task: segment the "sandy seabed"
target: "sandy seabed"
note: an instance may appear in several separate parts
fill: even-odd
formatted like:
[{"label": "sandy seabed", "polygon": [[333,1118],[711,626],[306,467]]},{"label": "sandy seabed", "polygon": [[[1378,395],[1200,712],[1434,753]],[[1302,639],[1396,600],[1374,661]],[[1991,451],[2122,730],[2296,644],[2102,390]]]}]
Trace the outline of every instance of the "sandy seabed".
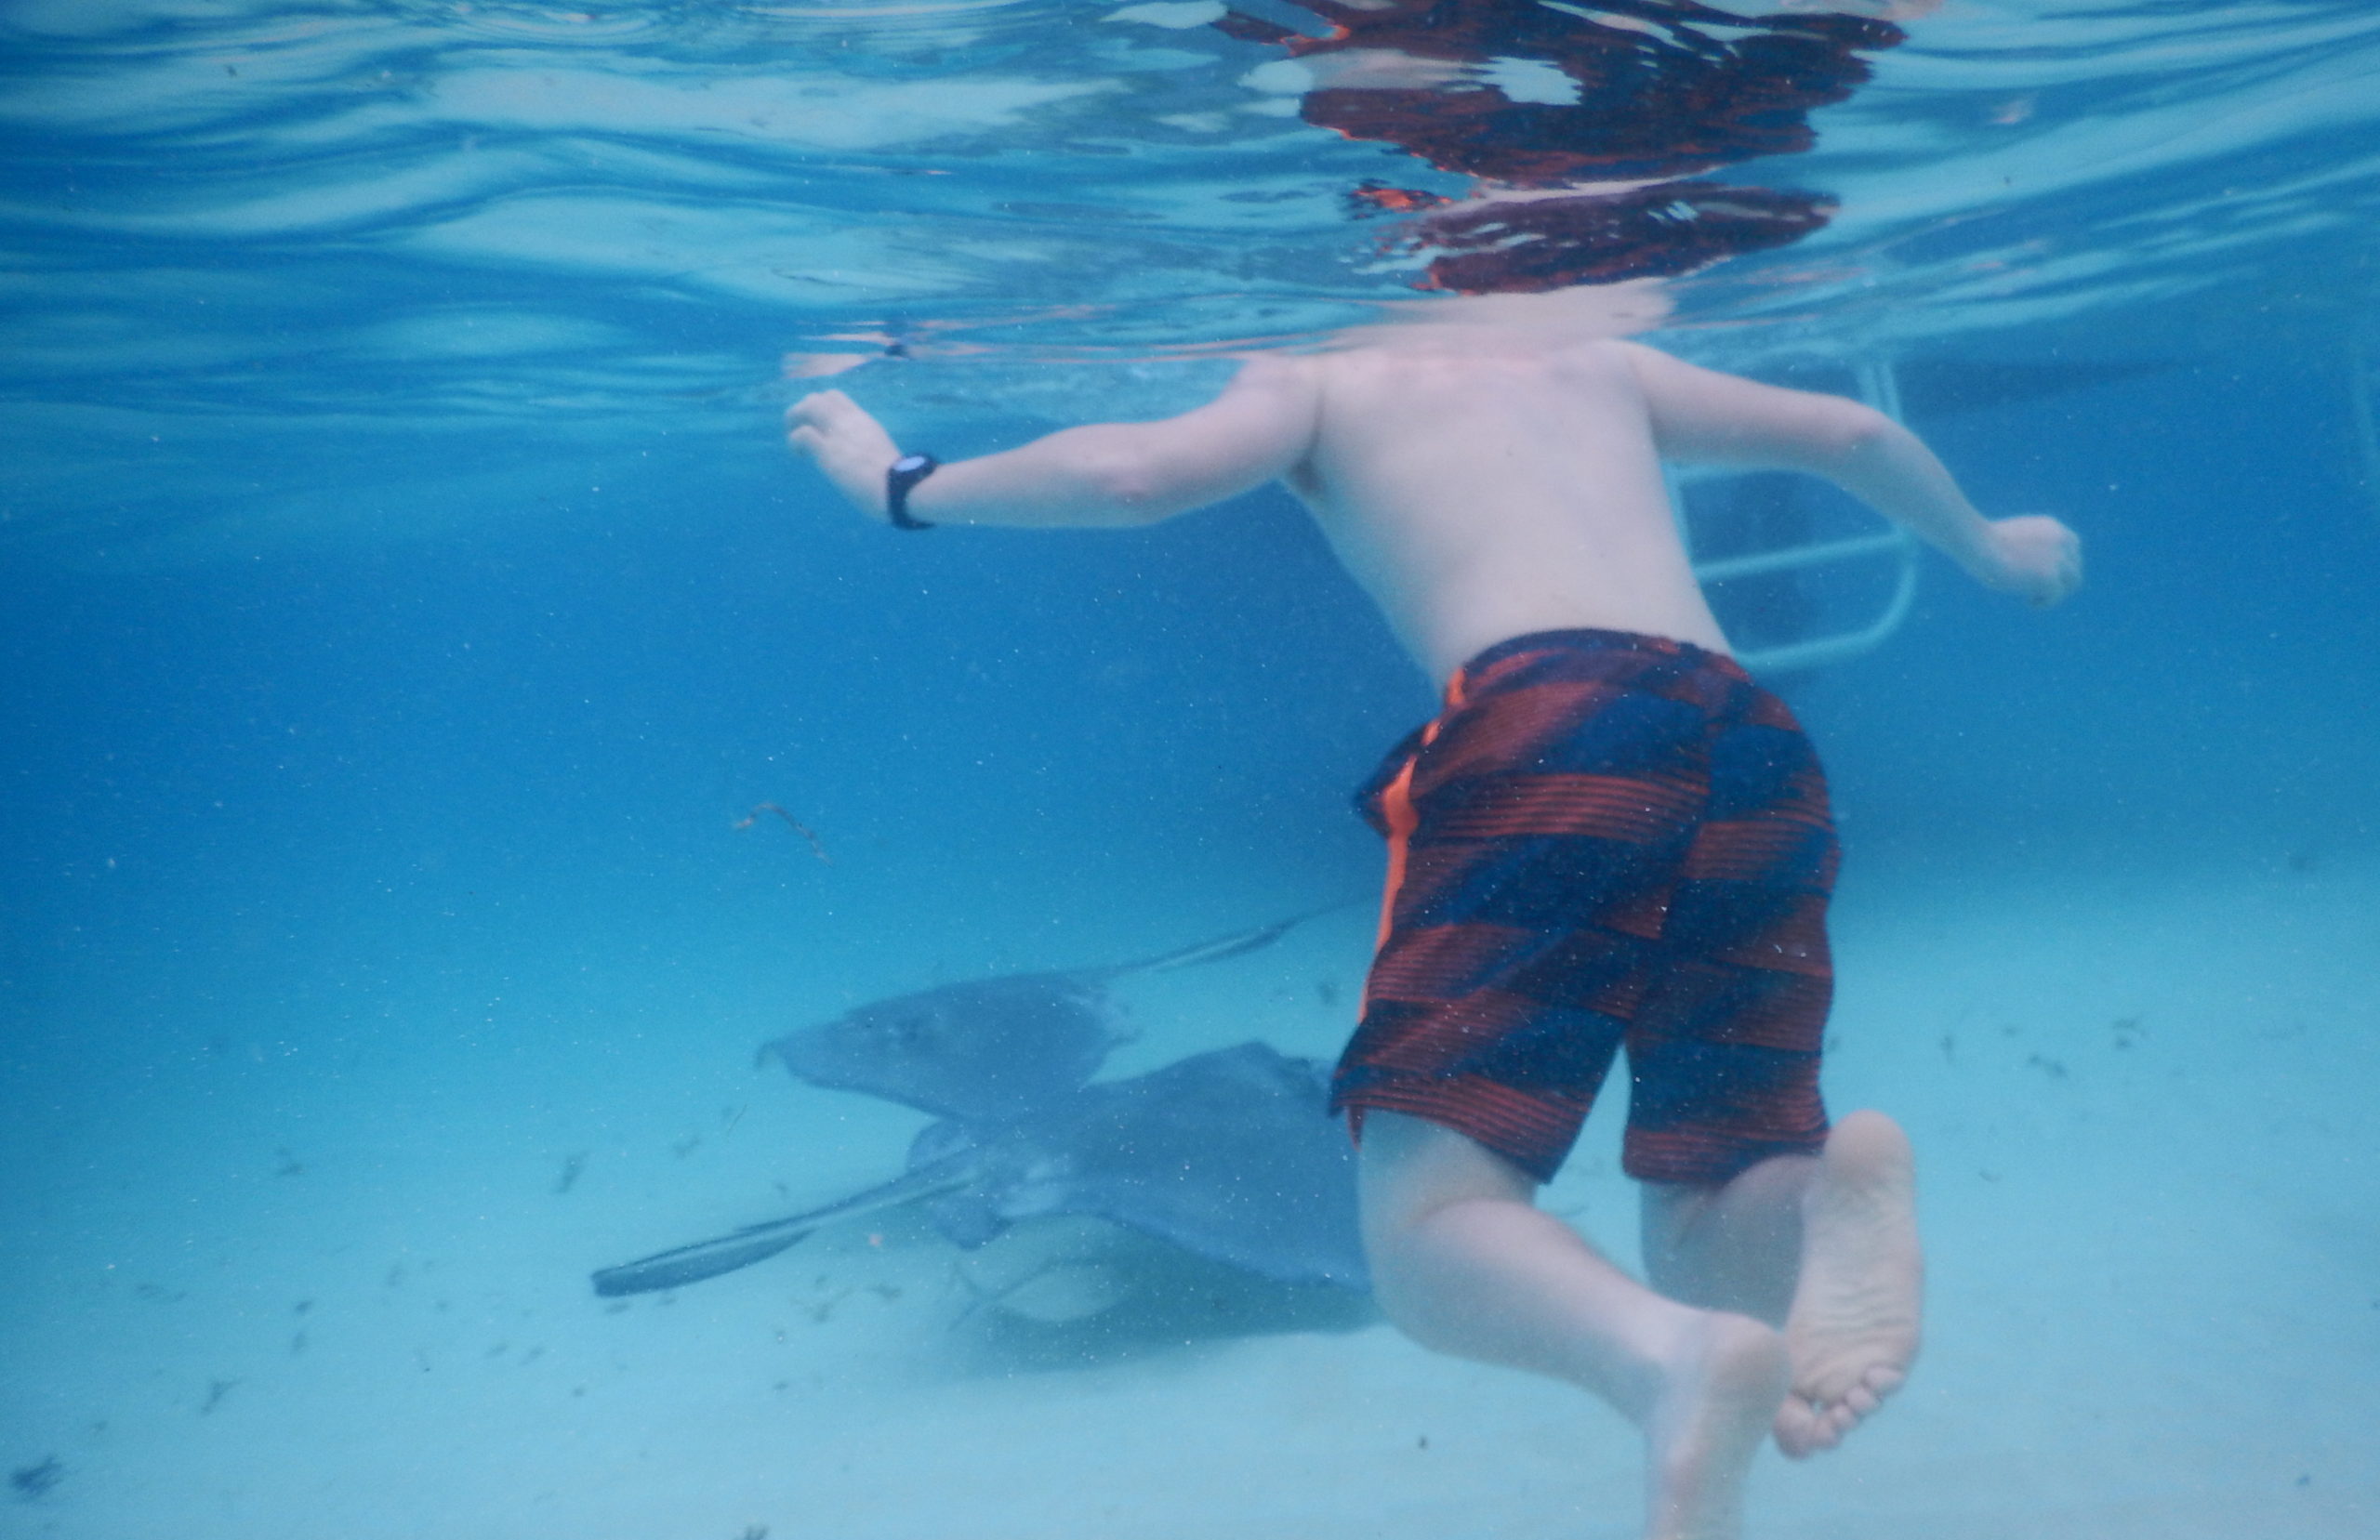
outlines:
[{"label": "sandy seabed", "polygon": [[[596,1052],[384,1055],[280,1070],[265,1045],[231,1043],[220,1083],[173,1074],[46,1090],[0,1139],[12,1189],[0,1370],[0,1535],[81,1540],[888,1540],[1297,1534],[1303,1540],[1629,1536],[1640,1515],[1631,1430],[1573,1390],[1426,1355],[1361,1311],[1288,1312],[1262,1336],[1208,1329],[1183,1306],[1036,1330],[969,1306],[947,1245],[899,1217],[843,1228],[741,1274],[614,1306],[588,1292],[587,1270],[794,1208],[890,1174],[915,1117],[749,1073],[744,1023],[654,1023]],[[1829,1099],[1898,1113],[1919,1144],[1932,1272],[1929,1346],[1909,1390],[1842,1451],[1801,1466],[1766,1456],[1756,1473],[1751,1536],[2144,1540],[2366,1536],[2380,1531],[2380,1157],[2370,1129],[2380,1076],[2380,862],[2342,857],[2124,866],[1858,872],[1838,909],[1840,994]],[[1366,938],[1353,913],[1237,965],[1146,981],[1130,1000],[1148,1031],[1114,1072],[1258,1033],[1298,1052],[1334,1051]],[[1633,1201],[1614,1171],[1608,1107],[1545,1201],[1633,1261]]]}]

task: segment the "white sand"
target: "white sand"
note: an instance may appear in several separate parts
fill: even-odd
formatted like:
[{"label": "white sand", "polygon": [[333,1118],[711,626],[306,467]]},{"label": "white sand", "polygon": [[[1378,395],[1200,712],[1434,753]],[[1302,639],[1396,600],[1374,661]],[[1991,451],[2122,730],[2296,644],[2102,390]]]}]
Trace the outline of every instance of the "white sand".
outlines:
[{"label": "white sand", "polygon": [[[0,1535],[88,1540],[659,1540],[1130,1537],[1293,1534],[1306,1540],[1630,1535],[1638,1512],[1631,1434],[1573,1391],[1425,1356],[1383,1326],[1120,1349],[1091,1367],[1036,1368],[962,1326],[948,1250],[912,1223],[842,1231],[747,1271],[614,1311],[588,1293],[584,1272],[886,1175],[915,1118],[747,1073],[748,1023],[687,1020],[589,1052],[363,1046],[345,1062],[277,1066],[264,1045],[231,1045],[237,1075],[39,1087],[33,1114],[0,1135],[19,1226],[5,1239],[8,1309],[0,1321],[0,1462],[14,1470],[55,1455],[63,1478],[38,1501],[0,1491]],[[2380,1165],[2371,1130],[2380,1074],[2380,866],[2334,855],[2309,870],[2208,857],[2203,870],[1857,870],[1838,912],[1842,994],[1830,1099],[1899,1112],[1920,1145],[1934,1279],[1929,1349],[1910,1390],[1844,1450],[1798,1468],[1770,1457],[1758,1472],[1753,1536],[2360,1537],[2380,1532]],[[1244,963],[1149,981],[1132,994],[1148,1038],[1117,1056],[1117,1072],[1260,1032],[1293,1050],[1329,1052],[1344,1026],[1316,983],[1353,984],[1368,922],[1352,914]],[[1628,1257],[1633,1213],[1603,1114],[1549,1201]],[[567,1155],[586,1160],[571,1191],[553,1191]]]}]

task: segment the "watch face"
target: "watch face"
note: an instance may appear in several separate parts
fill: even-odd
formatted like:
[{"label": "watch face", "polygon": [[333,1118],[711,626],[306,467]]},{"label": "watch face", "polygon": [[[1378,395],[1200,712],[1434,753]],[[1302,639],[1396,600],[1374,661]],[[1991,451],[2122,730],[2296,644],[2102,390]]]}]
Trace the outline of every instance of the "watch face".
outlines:
[{"label": "watch face", "polygon": [[921,454],[913,454],[898,458],[890,467],[894,473],[905,474],[924,468],[928,462],[928,456]]}]

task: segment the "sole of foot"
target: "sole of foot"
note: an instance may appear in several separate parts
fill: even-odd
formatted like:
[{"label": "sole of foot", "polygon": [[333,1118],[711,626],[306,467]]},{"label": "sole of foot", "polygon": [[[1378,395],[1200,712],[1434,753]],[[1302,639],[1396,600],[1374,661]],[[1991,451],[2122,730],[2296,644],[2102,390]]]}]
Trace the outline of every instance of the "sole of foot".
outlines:
[{"label": "sole of foot", "polygon": [[1805,1201],[1802,1270],[1784,1333],[1792,1365],[1791,1388],[1774,1419],[1775,1438],[1782,1453],[1798,1459],[1833,1447],[1904,1382],[1919,1349],[1924,1266],[1916,1225],[1913,1158],[1908,1139],[1894,1121],[1881,1113],[1862,1111],[1843,1118],[1831,1133]]}]

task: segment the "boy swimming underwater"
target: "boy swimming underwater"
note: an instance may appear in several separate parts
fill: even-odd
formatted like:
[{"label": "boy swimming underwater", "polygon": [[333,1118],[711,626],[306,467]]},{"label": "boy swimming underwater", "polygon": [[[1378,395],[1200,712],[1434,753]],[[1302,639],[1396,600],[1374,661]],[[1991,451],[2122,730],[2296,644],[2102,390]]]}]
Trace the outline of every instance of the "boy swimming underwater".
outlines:
[{"label": "boy swimming underwater", "polygon": [[[789,440],[862,511],[904,525],[1143,526],[1281,480],[1305,504],[1339,558],[1445,695],[1445,709],[1388,756],[1361,797],[1390,849],[1380,946],[1333,1096],[1359,1138],[1364,1235],[1381,1306],[1426,1347],[1564,1378],[1606,1399],[1646,1435],[1648,1537],[1713,1540],[1738,1532],[1745,1471],[1765,1435],[1796,1457],[1833,1446],[1902,1382],[1919,1348],[1921,1270],[1909,1141],[1882,1112],[1857,1112],[1830,1125],[1818,1093],[1820,1040],[1832,983],[1823,920],[1837,858],[1822,772],[1789,710],[1736,665],[1673,525],[1661,461],[1794,469],[1823,476],[1924,538],[1989,586],[2051,605],[2081,583],[2079,542],[2055,519],[1982,519],[1920,441],[1868,406],[1710,372],[1612,336],[1608,294],[1446,301],[1410,322],[1356,329],[1317,354],[1251,358],[1215,401],[1170,421],[1070,428],[1014,450],[944,466],[902,452],[878,422],[839,391],[810,395],[788,411]],[[1567,1154],[1615,1054],[1626,1046],[1633,1086],[1623,1165],[1642,1183],[1646,1287],[1532,1203]]]}]

